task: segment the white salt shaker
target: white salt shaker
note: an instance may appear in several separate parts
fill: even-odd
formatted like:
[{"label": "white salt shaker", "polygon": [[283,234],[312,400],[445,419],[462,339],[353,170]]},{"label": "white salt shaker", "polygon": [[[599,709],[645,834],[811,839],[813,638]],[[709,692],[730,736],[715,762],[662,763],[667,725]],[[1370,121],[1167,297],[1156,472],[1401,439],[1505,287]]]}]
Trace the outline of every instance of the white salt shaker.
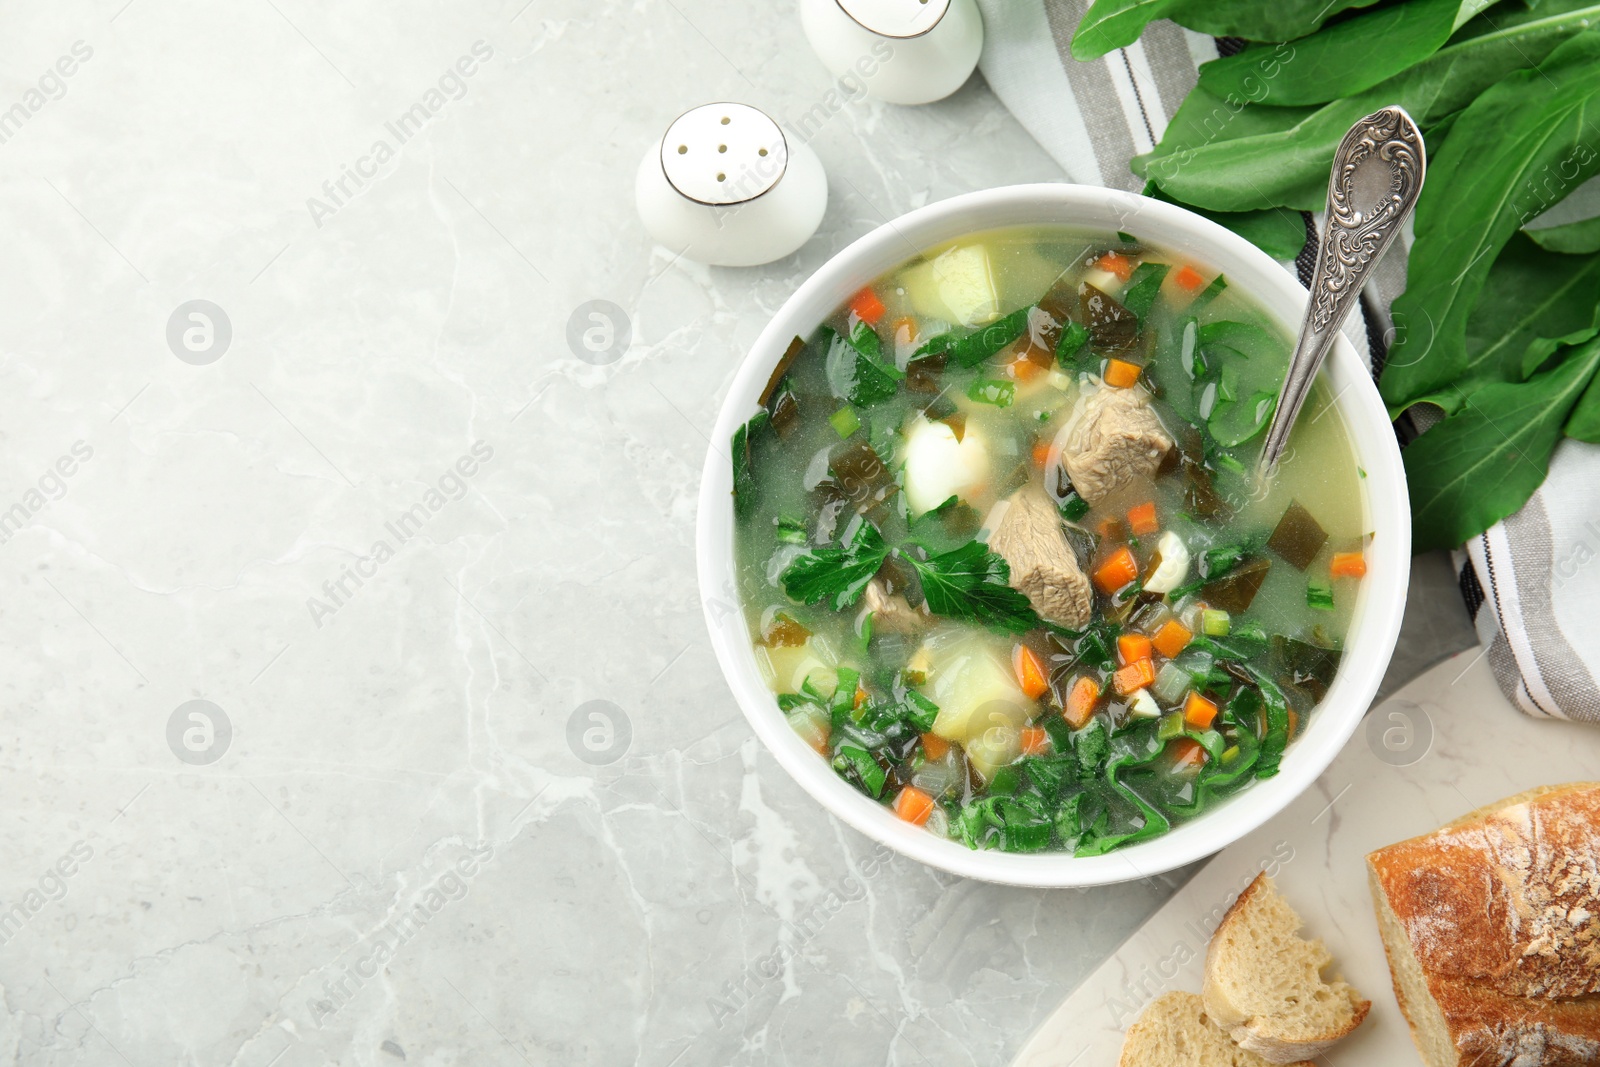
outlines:
[{"label": "white salt shaker", "polygon": [[736,103],[713,103],[697,107],[677,118],[641,163],[636,182],[637,209],[647,229],[658,243],[693,260],[721,266],[753,266],[778,260],[796,251],[818,230],[827,202],[827,181],[820,160],[806,144],[789,140],[775,120],[755,107]]},{"label": "white salt shaker", "polygon": [[838,79],[858,79],[870,95],[895,104],[924,104],[944,98],[964,84],[977,64],[985,33],[976,0],[799,0],[803,28],[816,54]]}]

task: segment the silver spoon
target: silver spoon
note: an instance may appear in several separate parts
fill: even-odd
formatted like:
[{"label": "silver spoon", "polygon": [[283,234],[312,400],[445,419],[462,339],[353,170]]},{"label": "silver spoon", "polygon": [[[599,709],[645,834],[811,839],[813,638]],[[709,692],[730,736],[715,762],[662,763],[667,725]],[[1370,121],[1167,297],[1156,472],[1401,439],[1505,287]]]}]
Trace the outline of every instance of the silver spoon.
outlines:
[{"label": "silver spoon", "polygon": [[1424,180],[1426,160],[1422,134],[1403,108],[1391,105],[1355,122],[1336,152],[1331,173],[1326,222],[1313,275],[1306,313],[1260,458],[1260,473],[1269,476],[1280,458],[1311,385],[1373,266],[1387,249],[1414,208]]}]

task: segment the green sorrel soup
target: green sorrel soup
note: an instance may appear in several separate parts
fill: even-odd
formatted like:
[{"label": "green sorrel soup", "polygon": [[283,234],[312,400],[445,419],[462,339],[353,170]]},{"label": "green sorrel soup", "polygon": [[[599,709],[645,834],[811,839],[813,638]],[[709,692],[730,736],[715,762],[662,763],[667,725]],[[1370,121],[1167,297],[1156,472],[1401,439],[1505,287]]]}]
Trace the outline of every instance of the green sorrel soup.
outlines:
[{"label": "green sorrel soup", "polygon": [[1096,855],[1157,836],[1259,778],[1270,778],[1332,682],[1365,564],[1365,499],[1344,424],[1319,381],[1272,482],[1257,482],[1256,461],[1292,346],[1278,328],[1222,275],[1128,235],[1039,228],[988,232],[933,249],[860,291],[808,340],[797,338],[771,377],[759,413],[732,438],[740,595],[760,667],[792,729],[855,788],[907,821],[975,848]]}]

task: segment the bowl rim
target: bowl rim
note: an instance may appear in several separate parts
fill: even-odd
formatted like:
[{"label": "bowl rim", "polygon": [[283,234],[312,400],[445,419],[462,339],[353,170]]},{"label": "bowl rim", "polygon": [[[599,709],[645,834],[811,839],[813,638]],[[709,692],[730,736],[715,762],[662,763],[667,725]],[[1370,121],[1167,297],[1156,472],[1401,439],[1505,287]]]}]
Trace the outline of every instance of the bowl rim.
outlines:
[{"label": "bowl rim", "polygon": [[1118,190],[1061,183],[1036,183],[971,192],[923,206],[871,230],[820,266],[776,312],[736,368],[723,398],[703,469],[696,526],[696,560],[703,611],[720,668],[751,727],[780,765],[827,811],[862,833],[920,862],[958,875],[1000,884],[1040,887],[1091,886],[1145,878],[1210,856],[1257,829],[1316,781],[1355,732],[1380,685],[1400,631],[1410,566],[1410,511],[1398,443],[1372,377],[1349,341],[1341,333],[1323,369],[1362,471],[1367,525],[1373,535],[1339,673],[1303,735],[1290,747],[1275,778],[1255,782],[1228,801],[1158,837],[1102,856],[1081,858],[1058,852],[1019,854],[974,850],[906,823],[844,782],[786,723],[757,667],[734,583],[730,442],[734,430],[757,411],[757,398],[792,336],[806,336],[858,289],[930,247],[971,234],[1025,225],[1059,225],[1130,233],[1221,270],[1291,336],[1296,335],[1308,296],[1306,289],[1266,253],[1224,227],[1178,206]]}]

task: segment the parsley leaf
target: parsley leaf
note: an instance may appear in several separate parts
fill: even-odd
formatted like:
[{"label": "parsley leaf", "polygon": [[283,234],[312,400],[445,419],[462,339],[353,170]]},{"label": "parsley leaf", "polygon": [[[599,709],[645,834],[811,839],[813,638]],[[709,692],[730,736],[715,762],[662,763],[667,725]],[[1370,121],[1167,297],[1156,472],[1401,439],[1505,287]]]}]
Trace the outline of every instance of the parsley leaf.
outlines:
[{"label": "parsley leaf", "polygon": [[928,607],[933,613],[949,617],[973,619],[1009,632],[1020,633],[1040,626],[1041,622],[1025,595],[1009,586],[1009,566],[1004,558],[993,552],[982,542],[974,540],[954,550],[920,561],[907,554],[907,559],[919,576]]},{"label": "parsley leaf", "polygon": [[864,407],[892,398],[897,392],[899,383],[906,375],[890,362],[885,362],[882,355],[882,342],[871,326],[859,321],[849,339],[834,333],[827,352],[825,366],[828,381],[835,395],[849,400],[855,405]]},{"label": "parsley leaf", "polygon": [[826,600],[833,610],[844,610],[856,602],[887,557],[889,550],[877,528],[863,519],[843,547],[825,547],[814,549],[795,558],[780,576],[787,595],[810,605]]}]

